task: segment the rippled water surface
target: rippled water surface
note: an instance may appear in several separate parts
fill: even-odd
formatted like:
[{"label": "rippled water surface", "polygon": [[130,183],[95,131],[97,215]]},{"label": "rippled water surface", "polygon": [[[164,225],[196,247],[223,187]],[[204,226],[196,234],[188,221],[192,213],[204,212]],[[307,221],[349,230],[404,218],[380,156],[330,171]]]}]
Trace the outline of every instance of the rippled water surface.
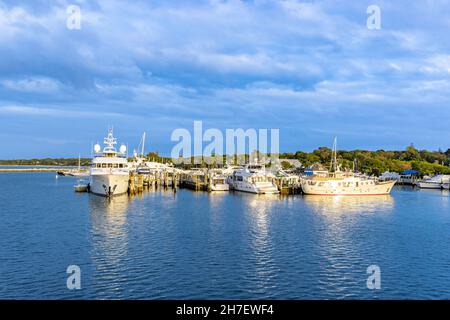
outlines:
[{"label": "rippled water surface", "polygon": [[[396,187],[391,196],[369,197],[259,196],[241,193],[219,194],[197,193],[185,190],[147,193],[138,197],[121,197],[110,200],[92,195],[73,193],[74,180],[47,173],[2,173],[0,179],[0,298],[53,299],[85,298],[90,299],[126,298],[141,299],[326,299],[419,298],[450,298],[450,198],[447,191],[420,191]],[[71,291],[66,288],[66,267],[74,264],[80,266],[82,289]],[[367,268],[377,264],[381,270],[381,290],[370,290],[366,288]]]}]

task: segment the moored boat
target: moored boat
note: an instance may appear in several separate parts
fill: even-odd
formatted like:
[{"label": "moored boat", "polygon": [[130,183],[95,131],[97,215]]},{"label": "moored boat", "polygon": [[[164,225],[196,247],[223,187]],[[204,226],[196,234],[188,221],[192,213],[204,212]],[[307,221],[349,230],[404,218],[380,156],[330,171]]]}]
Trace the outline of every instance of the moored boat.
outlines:
[{"label": "moored boat", "polygon": [[113,135],[113,130],[110,128],[108,135],[104,140],[105,147],[102,152],[100,144],[96,144],[94,147],[95,156],[92,161],[92,165],[90,171],[90,192],[98,195],[110,197],[127,193],[129,180],[129,172],[128,163],[125,152],[126,152],[126,145],[121,145],[119,152],[113,147],[117,144],[117,140]]},{"label": "moored boat", "polygon": [[80,178],[74,186],[74,191],[77,192],[88,192],[89,190],[89,183],[81,179]]},{"label": "moored boat", "polygon": [[418,187],[425,189],[441,189],[446,187],[444,185],[449,183],[450,181],[450,175],[436,175],[436,176],[420,181],[417,184]]},{"label": "moored boat", "polygon": [[239,191],[252,193],[259,194],[275,194],[279,193],[278,188],[273,181],[275,177],[270,173],[266,172],[265,167],[266,166],[255,163],[257,164],[248,164],[243,168],[235,171],[229,179],[228,179],[231,189]]},{"label": "moored boat", "polygon": [[397,181],[379,181],[378,179],[369,177],[362,175],[357,175],[351,172],[341,172],[337,163],[337,142],[335,138],[333,148],[330,172],[333,169],[327,176],[315,176],[303,178],[301,181],[302,192],[309,195],[343,196],[357,196],[380,195],[388,195]]}]

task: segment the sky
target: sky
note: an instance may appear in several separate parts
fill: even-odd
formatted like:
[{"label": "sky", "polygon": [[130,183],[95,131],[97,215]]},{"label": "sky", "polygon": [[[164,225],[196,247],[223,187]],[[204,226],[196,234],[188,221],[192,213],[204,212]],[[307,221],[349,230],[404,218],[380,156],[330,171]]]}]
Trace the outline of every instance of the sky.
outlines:
[{"label": "sky", "polygon": [[[47,0],[25,1],[0,0],[0,159],[90,156],[92,143],[103,140],[109,126],[113,126],[117,138],[131,148],[138,145],[142,132],[147,131],[146,149],[168,155],[176,143],[169,138],[176,128],[193,129],[193,120],[203,121],[203,128],[234,129],[280,129],[280,151],[312,150],[320,146],[331,146],[336,135],[340,149],[403,149],[412,143],[419,149],[450,149],[450,0],[405,1],[351,0],[298,1],[294,0],[170,1]],[[367,7],[377,5],[380,9],[381,29],[369,29]],[[73,13],[67,10],[71,4],[80,7],[80,28],[67,28]]]}]

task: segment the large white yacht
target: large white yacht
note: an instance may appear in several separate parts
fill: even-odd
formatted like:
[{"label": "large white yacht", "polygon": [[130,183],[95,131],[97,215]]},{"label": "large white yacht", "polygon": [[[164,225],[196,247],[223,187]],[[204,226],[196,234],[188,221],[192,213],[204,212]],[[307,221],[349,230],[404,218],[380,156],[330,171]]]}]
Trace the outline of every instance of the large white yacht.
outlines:
[{"label": "large white yacht", "polygon": [[333,147],[333,148],[330,172],[327,176],[318,176],[306,177],[301,180],[301,185],[303,193],[311,195],[344,196],[383,195],[388,195],[397,181],[380,181],[376,179],[365,176],[357,175],[351,172],[341,172],[337,163],[337,145],[336,138]]},{"label": "large white yacht", "polygon": [[267,172],[264,165],[256,164],[247,164],[244,168],[236,170],[228,180],[231,188],[235,190],[240,191],[258,194],[275,194],[280,192],[277,187],[273,182],[271,178],[274,178],[274,176]]},{"label": "large white yacht", "polygon": [[126,146],[122,145],[118,152],[115,147],[117,140],[113,135],[113,130],[110,129],[107,136],[104,140],[105,147],[101,151],[101,147],[98,143],[94,147],[94,154],[95,152],[90,171],[90,181],[89,188],[92,193],[103,196],[109,197],[127,193],[128,189],[129,173],[128,162],[126,156]]}]

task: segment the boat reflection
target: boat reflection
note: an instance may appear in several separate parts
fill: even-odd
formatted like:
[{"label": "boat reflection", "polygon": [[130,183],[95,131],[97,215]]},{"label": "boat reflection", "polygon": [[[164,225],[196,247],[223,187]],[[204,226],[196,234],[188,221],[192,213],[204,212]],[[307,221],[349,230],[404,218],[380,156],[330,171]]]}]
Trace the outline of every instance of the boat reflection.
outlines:
[{"label": "boat reflection", "polygon": [[94,273],[94,277],[101,279],[114,279],[114,281],[99,281],[98,287],[94,286],[98,297],[106,296],[112,292],[116,292],[120,291],[121,283],[120,284],[121,277],[120,270],[124,270],[126,264],[128,252],[127,210],[130,199],[127,195],[113,197],[110,199],[90,194],[89,205],[91,224],[91,248],[90,252]]},{"label": "boat reflection", "polygon": [[271,228],[273,220],[279,212],[278,207],[280,204],[280,195],[274,194],[267,194],[259,195],[243,193],[236,193],[239,197],[243,198],[245,205],[243,212],[245,216],[245,222],[248,226],[249,233],[248,233],[250,249],[248,258],[251,260],[251,267],[248,271],[247,277],[251,278],[255,285],[253,291],[263,295],[267,293],[274,284],[275,279],[280,270],[275,259],[275,245]]},{"label": "boat reflection", "polygon": [[377,212],[390,211],[393,207],[394,203],[394,199],[391,195],[369,196],[323,196],[305,195],[303,197],[305,204],[315,211],[322,214],[333,214],[337,215],[344,214],[358,214],[363,213],[365,214]]}]

